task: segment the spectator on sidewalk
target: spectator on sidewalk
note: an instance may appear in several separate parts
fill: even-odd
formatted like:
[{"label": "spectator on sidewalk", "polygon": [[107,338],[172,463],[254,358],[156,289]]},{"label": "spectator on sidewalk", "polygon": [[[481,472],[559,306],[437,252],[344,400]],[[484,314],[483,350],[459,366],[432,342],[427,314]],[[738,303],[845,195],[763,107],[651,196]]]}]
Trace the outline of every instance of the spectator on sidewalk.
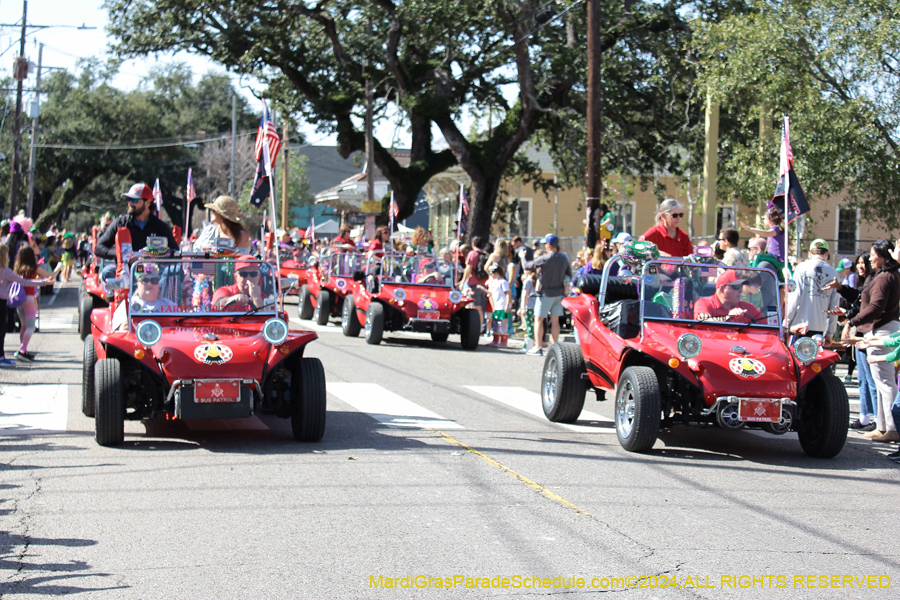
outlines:
[{"label": "spectator on sidewalk", "polygon": [[[37,307],[35,287],[25,286],[25,302],[17,308],[20,324],[20,344],[19,351],[14,355],[17,360],[32,362],[35,357],[27,349],[36,327]],[[15,274],[21,278],[31,280],[42,277],[47,281],[52,275],[38,266],[35,252],[29,245],[19,250],[14,269]]]},{"label": "spectator on sidewalk", "polygon": [[548,234],[542,239],[547,253],[530,261],[523,262],[523,269],[527,270],[540,269],[538,278],[540,289],[540,294],[535,303],[535,345],[527,354],[532,355],[543,355],[544,318],[551,316],[551,337],[554,344],[558,341],[560,329],[560,318],[565,313],[561,302],[565,294],[565,277],[572,278],[572,269],[567,256],[559,251],[559,238],[554,234]]},{"label": "spectator on sidewalk", "polygon": [[836,328],[836,318],[831,312],[840,302],[836,291],[825,286],[838,276],[836,270],[827,262],[830,250],[826,240],[816,238],[809,246],[809,258],[797,266],[794,274],[795,290],[788,293],[784,322],[784,327],[790,331],[792,335],[801,336],[820,334],[825,336],[826,345],[830,345]]},{"label": "spectator on sidewalk", "polygon": [[488,345],[496,347],[507,347],[509,335],[507,329],[507,321],[509,308],[512,300],[509,283],[505,276],[505,271],[497,262],[489,264],[487,270],[490,276],[488,285],[492,301],[493,312],[492,316],[493,322],[493,341]]},{"label": "spectator on sidewalk", "polygon": [[481,259],[484,254],[485,240],[480,236],[474,236],[471,240],[473,249],[465,257],[465,266],[460,285],[461,290],[469,289],[474,302],[469,306],[478,311],[479,319],[479,331],[481,331],[485,321],[484,312],[486,305],[486,274],[479,272],[479,264],[485,264],[486,260]]},{"label": "spectator on sidewalk", "polygon": [[521,300],[518,311],[522,323],[525,327],[525,338],[523,347],[520,353],[526,353],[534,347],[535,342],[534,323],[534,310],[536,298],[535,294],[535,290],[537,275],[534,270],[524,270],[521,278],[522,282]]},{"label": "spectator on sidewalk", "polygon": [[853,261],[847,258],[843,258],[838,263],[837,269],[838,273],[838,277],[840,280],[842,285],[847,285],[854,288],[858,288],[858,276],[854,269],[854,265]]}]

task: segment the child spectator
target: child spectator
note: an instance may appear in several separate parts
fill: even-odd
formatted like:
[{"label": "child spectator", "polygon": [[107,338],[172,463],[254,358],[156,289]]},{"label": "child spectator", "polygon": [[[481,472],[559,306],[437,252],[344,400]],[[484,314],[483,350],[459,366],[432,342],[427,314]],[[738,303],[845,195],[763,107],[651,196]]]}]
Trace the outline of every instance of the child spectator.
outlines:
[{"label": "child spectator", "polygon": [[537,279],[537,273],[533,270],[524,270],[522,277],[522,285],[521,300],[518,312],[526,331],[524,347],[519,351],[524,354],[534,347],[534,312],[535,300],[534,295]]},{"label": "child spectator", "polygon": [[498,263],[491,263],[487,269],[490,277],[488,284],[493,306],[493,340],[489,345],[495,347],[506,347],[509,336],[506,323],[511,301],[510,283],[506,280],[504,271]]},{"label": "child spectator", "polygon": [[40,280],[31,281],[17,276],[8,266],[8,256],[9,252],[8,247],[4,244],[0,244],[0,367],[8,367],[15,364],[13,361],[5,357],[4,349],[7,326],[7,316],[10,285],[15,282],[24,287],[34,287],[42,285],[46,281]]},{"label": "child spectator", "polygon": [[[35,331],[37,308],[35,293],[35,287],[25,287],[26,302],[17,309],[20,322],[20,349],[14,355],[16,359],[29,362],[34,361],[34,356],[27,352],[29,342]],[[49,278],[51,274],[38,267],[35,252],[30,246],[25,246],[19,250],[14,269],[15,274],[24,279],[35,279],[39,276]]]}]

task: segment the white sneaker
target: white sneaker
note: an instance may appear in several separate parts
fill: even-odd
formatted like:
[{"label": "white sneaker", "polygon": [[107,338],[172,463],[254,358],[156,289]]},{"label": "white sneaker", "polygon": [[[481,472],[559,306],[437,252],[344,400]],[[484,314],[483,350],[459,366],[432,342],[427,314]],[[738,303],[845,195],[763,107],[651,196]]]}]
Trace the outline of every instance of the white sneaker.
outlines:
[{"label": "white sneaker", "polygon": [[541,356],[543,355],[542,348],[536,346],[532,348],[525,352],[526,355],[535,356]]}]

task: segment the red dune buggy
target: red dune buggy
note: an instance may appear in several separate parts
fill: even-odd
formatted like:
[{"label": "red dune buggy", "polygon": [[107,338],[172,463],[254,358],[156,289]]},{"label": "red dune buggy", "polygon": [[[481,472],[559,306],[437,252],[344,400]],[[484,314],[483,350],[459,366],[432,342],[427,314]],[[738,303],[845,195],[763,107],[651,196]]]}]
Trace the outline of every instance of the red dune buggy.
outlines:
[{"label": "red dune buggy", "polygon": [[344,299],[351,290],[353,273],[362,268],[365,256],[357,251],[347,251],[330,247],[322,250],[314,265],[308,269],[306,284],[299,287],[299,318],[303,320],[314,319],[318,325],[327,325],[329,318],[339,317],[342,313]]},{"label": "red dune buggy", "polygon": [[810,456],[830,458],[839,454],[846,440],[849,411],[846,389],[828,367],[839,359],[836,353],[821,349],[821,340],[805,337],[788,346],[783,341],[779,306],[764,306],[759,300],[761,288],[778,289],[773,273],[764,269],[737,269],[719,264],[701,263],[700,257],[648,260],[620,278],[608,276],[616,258],[607,263],[602,276],[583,276],[576,283],[579,293],[562,301],[573,316],[579,344],[553,344],[544,361],[541,394],[544,412],[552,422],[575,422],[582,410],[587,389],[593,388],[601,401],[606,391],[615,389],[615,425],[619,443],[628,451],[645,452],[652,448],[661,429],[681,424],[712,424],[728,431],[757,427],[775,435],[795,431],[804,452]]},{"label": "red dune buggy", "polygon": [[462,348],[468,350],[477,349],[480,325],[477,312],[466,308],[472,300],[453,288],[455,277],[455,265],[450,261],[432,256],[388,251],[382,256],[373,256],[368,259],[365,272],[359,272],[355,275],[351,294],[343,301],[342,326],[345,335],[355,337],[364,326],[366,342],[380,345],[385,331],[399,331],[428,332],[435,342],[445,342],[451,334],[460,334]]},{"label": "red dune buggy", "polygon": [[82,411],[95,418],[97,443],[108,447],[124,441],[124,421],[162,417],[181,419],[244,418],[261,411],[291,419],[293,434],[298,441],[318,441],[323,436],[326,416],[325,374],[320,360],[303,356],[307,344],[318,337],[313,331],[289,330],[274,266],[255,259],[212,259],[207,256],[187,255],[172,258],[138,259],[126,271],[125,276],[107,283],[116,290],[109,308],[92,312],[93,334],[85,338]]},{"label": "red dune buggy", "polygon": [[293,284],[286,293],[288,295],[297,295],[301,286],[305,285],[307,281],[307,274],[308,264],[310,253],[304,248],[280,248],[280,275],[281,279],[288,278],[293,280]]},{"label": "red dune buggy", "polygon": [[[109,304],[106,298],[107,293],[102,284],[100,276],[103,261],[93,254],[91,260],[81,267],[82,284],[79,289],[78,318],[78,331],[82,340],[91,333],[91,313],[94,308],[106,308]],[[95,225],[92,232],[92,254],[95,249],[97,238],[97,229]]]}]

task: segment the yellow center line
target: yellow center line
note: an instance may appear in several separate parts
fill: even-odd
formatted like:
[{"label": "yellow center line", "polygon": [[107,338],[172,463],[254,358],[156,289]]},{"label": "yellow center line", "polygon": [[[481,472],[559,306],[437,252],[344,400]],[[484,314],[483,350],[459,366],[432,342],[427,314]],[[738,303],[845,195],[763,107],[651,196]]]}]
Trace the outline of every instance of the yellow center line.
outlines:
[{"label": "yellow center line", "polygon": [[581,508],[557,494],[492,458],[439,430],[431,429],[437,433],[446,440],[465,449],[470,453],[474,454],[489,464],[509,474],[529,487],[537,491],[547,498],[575,511],[576,513],[588,516],[591,516],[589,512]]}]

